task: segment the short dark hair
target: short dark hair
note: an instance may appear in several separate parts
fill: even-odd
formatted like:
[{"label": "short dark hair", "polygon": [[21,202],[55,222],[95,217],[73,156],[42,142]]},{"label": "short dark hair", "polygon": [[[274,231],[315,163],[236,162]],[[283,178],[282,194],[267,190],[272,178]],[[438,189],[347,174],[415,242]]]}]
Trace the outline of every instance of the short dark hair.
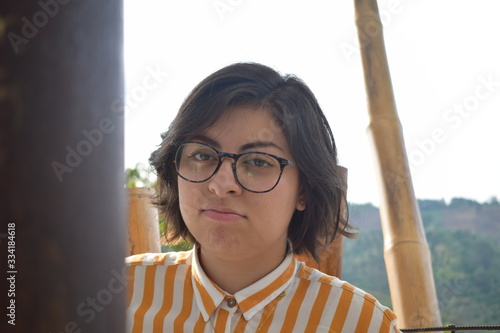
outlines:
[{"label": "short dark hair", "polygon": [[157,198],[156,203],[168,226],[168,240],[172,241],[181,238],[195,241],[182,218],[179,206],[178,180],[174,162],[176,148],[172,143],[176,141],[182,141],[209,128],[219,120],[222,114],[233,107],[261,107],[270,110],[280,130],[282,130],[289,144],[294,162],[298,165],[301,184],[305,195],[306,207],[304,211],[295,211],[289,224],[288,237],[296,254],[308,253],[318,260],[318,249],[332,242],[337,233],[351,238],[354,234],[350,229],[347,219],[348,214],[343,214],[342,202],[345,198],[341,179],[338,172],[337,153],[333,134],[325,116],[312,92],[302,80],[292,75],[281,75],[270,67],[255,63],[237,63],[220,69],[207,77],[195,87],[185,100],[167,132],[162,134],[163,141],[158,149],[151,154],[150,161],[157,174]]}]

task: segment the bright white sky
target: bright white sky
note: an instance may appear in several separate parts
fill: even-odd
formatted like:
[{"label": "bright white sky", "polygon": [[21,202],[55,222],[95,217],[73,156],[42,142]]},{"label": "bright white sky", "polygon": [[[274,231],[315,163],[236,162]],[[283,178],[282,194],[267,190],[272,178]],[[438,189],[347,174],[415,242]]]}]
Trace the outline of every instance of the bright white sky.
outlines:
[{"label": "bright white sky", "polygon": [[[125,153],[127,167],[133,167],[138,163],[146,164],[150,154],[160,142],[160,133],[166,130],[183,100],[196,84],[213,71],[234,62],[253,61],[268,65],[283,73],[293,73],[303,79],[314,92],[329,120],[338,146],[340,163],[349,170],[348,201],[358,203],[371,202],[378,205],[379,201],[373,154],[366,132],[368,116],[361,63],[354,21],[354,1],[314,0],[192,0],[188,1],[146,0],[125,0],[125,55],[127,100]],[[454,197],[464,197],[484,202],[495,196],[500,197],[500,45],[500,1],[494,0],[394,0],[379,2],[390,68],[399,116],[403,127],[416,196],[421,199],[450,199]]]}]

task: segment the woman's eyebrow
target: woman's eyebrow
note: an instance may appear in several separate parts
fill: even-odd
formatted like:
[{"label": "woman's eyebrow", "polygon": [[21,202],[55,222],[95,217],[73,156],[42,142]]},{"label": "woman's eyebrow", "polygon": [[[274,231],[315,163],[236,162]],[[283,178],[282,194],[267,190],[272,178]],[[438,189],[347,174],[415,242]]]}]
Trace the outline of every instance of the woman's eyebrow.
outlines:
[{"label": "woman's eyebrow", "polygon": [[270,141],[252,141],[254,142],[247,143],[243,145],[240,147],[240,151],[251,150],[251,149],[262,148],[273,147],[278,149],[281,151],[283,151],[283,149],[274,143]]},{"label": "woman's eyebrow", "polygon": [[[281,151],[285,151],[279,146],[271,141],[263,141],[259,140],[243,144],[239,149],[239,151],[253,150],[253,149],[273,147]],[[199,134],[189,138],[189,141],[199,141],[207,144],[215,148],[220,150],[222,148],[219,142],[213,139],[202,134]]]},{"label": "woman's eyebrow", "polygon": [[189,141],[200,141],[209,145],[215,148],[220,149],[221,147],[219,143],[215,140],[208,137],[204,135],[198,134],[200,135],[196,135],[190,138]]}]

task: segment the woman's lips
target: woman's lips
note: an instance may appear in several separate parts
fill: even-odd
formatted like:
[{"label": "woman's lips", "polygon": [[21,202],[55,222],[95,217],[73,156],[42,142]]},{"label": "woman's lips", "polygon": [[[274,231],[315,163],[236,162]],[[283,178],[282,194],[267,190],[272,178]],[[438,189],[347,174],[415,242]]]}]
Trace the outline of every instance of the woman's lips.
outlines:
[{"label": "woman's lips", "polygon": [[233,212],[213,209],[202,210],[202,214],[211,219],[219,221],[236,221],[244,218],[245,217],[241,215]]}]

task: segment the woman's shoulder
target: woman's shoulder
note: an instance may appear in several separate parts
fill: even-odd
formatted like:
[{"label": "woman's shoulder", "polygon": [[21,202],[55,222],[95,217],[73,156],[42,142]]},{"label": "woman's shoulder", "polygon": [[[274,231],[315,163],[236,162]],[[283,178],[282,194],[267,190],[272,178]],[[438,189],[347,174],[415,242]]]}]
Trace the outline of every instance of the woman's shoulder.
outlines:
[{"label": "woman's shoulder", "polygon": [[298,278],[303,279],[307,279],[313,283],[326,284],[330,285],[335,288],[341,288],[341,289],[358,296],[370,298],[371,295],[364,291],[337,277],[326,274],[314,268],[312,268],[301,262],[298,262],[299,264],[297,275]]},{"label": "woman's shoulder", "polygon": [[343,305],[349,308],[358,308],[359,313],[364,308],[370,308],[373,313],[370,315],[380,316],[382,321],[384,321],[388,324],[390,323],[394,324],[396,317],[392,310],[380,303],[375,297],[361,289],[345,281],[333,276],[328,275],[308,266],[301,262],[296,276],[300,279],[305,279],[309,280],[311,284],[326,284],[330,285],[332,290],[334,289],[338,292],[329,292],[330,296],[338,299],[339,304],[345,302]]},{"label": "woman's shoulder", "polygon": [[125,258],[125,262],[126,266],[148,266],[159,265],[163,266],[182,265],[191,265],[192,259],[192,251],[181,251],[177,252],[155,253],[150,253],[136,254]]}]

